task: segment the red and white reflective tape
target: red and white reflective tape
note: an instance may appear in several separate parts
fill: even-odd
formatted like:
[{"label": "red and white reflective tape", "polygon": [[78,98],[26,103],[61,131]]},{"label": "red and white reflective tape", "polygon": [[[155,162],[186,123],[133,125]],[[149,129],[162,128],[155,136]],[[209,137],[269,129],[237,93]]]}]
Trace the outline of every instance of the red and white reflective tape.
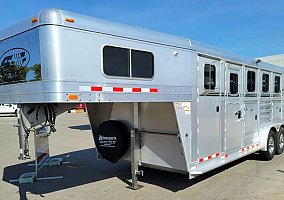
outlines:
[{"label": "red and white reflective tape", "polygon": [[225,155],[221,156],[221,159],[228,159],[229,157],[229,155],[227,154],[223,154]]},{"label": "red and white reflective tape", "polygon": [[145,88],[135,87],[131,88],[121,87],[112,87],[94,86],[79,86],[79,91],[96,92],[106,92],[123,93],[158,93],[158,89],[156,88]]},{"label": "red and white reflective tape", "polygon": [[199,163],[201,163],[212,159],[220,156],[220,153],[217,153],[206,157],[200,158],[199,159]]},{"label": "red and white reflective tape", "polygon": [[253,144],[255,145],[248,146],[239,150],[239,153],[247,152],[249,150],[257,148],[261,145],[257,144]]}]

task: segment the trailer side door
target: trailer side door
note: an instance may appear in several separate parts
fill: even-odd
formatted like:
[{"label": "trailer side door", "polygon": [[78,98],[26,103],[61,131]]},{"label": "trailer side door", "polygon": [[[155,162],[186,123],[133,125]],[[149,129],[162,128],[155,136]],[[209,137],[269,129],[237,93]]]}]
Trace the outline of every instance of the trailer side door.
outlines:
[{"label": "trailer side door", "polygon": [[242,84],[242,66],[230,63],[226,63],[226,80],[225,91],[226,89],[225,96],[225,151],[229,151],[238,149],[242,146],[243,136],[242,125],[243,127],[243,110],[241,106]]},{"label": "trailer side door", "polygon": [[221,150],[220,120],[221,106],[220,90],[221,66],[220,60],[201,56],[200,55],[198,59],[197,74],[197,91],[198,95],[197,106],[197,120],[198,130],[197,128],[198,136],[198,152],[199,160],[201,161],[205,158],[209,157],[216,154],[219,155]]}]

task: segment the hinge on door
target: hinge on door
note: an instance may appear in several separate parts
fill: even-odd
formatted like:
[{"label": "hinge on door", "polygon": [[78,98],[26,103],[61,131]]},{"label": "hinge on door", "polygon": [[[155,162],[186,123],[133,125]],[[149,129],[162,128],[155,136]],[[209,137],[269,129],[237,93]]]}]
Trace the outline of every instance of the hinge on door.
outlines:
[{"label": "hinge on door", "polygon": [[199,103],[199,88],[196,89],[197,97],[197,103]]},{"label": "hinge on door", "polygon": [[198,135],[199,133],[199,119],[198,117],[196,122],[197,124],[197,131],[196,129]]},{"label": "hinge on door", "polygon": [[199,72],[199,56],[197,56],[197,60],[196,64],[197,68],[197,72]]}]

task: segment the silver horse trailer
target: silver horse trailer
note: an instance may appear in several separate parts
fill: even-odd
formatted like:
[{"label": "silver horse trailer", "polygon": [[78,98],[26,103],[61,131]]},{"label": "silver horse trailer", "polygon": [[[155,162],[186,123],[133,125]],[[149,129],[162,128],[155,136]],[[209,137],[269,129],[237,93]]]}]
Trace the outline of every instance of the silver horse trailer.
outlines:
[{"label": "silver horse trailer", "polygon": [[187,174],[190,179],[247,155],[260,151],[264,158],[268,160],[283,152],[284,145],[283,104],[283,75],[284,69],[258,60],[243,57],[184,38],[155,32],[85,16],[57,9],[48,9],[31,18],[0,32],[0,64],[0,103],[18,104],[20,110],[18,115],[20,144],[20,158],[28,157],[27,137],[31,131],[37,134],[44,126],[48,136],[55,131],[55,117],[79,103],[86,103],[98,156],[112,162],[125,161],[131,163],[132,168],[133,188],[137,188],[137,177],[143,173],[138,167],[143,166]]}]

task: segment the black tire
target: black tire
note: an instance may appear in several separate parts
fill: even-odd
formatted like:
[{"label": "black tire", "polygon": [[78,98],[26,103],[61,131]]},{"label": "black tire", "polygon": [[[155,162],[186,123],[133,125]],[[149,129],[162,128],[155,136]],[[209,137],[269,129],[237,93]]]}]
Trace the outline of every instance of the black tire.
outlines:
[{"label": "black tire", "polygon": [[268,135],[267,144],[267,151],[263,151],[262,150],[261,155],[263,159],[264,160],[268,160],[266,161],[272,160],[276,152],[276,134],[271,130],[270,130]]},{"label": "black tire", "polygon": [[276,155],[279,155],[283,153],[284,149],[284,128],[280,128],[279,132],[277,132],[276,137]]}]

